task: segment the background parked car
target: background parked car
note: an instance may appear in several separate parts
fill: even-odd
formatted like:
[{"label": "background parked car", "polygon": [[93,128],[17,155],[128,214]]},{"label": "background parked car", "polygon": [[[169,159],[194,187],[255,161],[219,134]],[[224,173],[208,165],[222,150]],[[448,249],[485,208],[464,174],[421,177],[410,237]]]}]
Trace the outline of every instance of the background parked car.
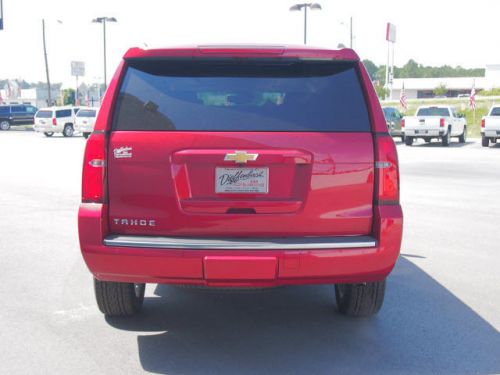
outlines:
[{"label": "background parked car", "polygon": [[9,130],[11,126],[20,125],[29,125],[34,123],[34,118],[37,108],[31,105],[19,104],[14,105],[0,105],[0,130]]},{"label": "background parked car", "polygon": [[85,138],[89,138],[88,137],[92,131],[93,131],[98,112],[98,108],[85,107],[81,107],[76,115],[75,124],[75,132],[81,132]]},{"label": "background parked car", "polygon": [[50,108],[40,109],[35,116],[35,123],[33,127],[36,132],[42,132],[45,136],[49,137],[56,133],[62,133],[66,137],[71,137],[74,132],[74,126],[76,113],[78,112],[79,108],[69,107],[52,107]]},{"label": "background parked car", "polygon": [[402,124],[403,114],[395,107],[383,107],[383,110],[387,125],[389,132],[393,137],[396,136],[401,137],[401,141],[404,142],[404,134],[402,130]]},{"label": "background parked car", "polygon": [[490,142],[493,143],[497,143],[497,140],[500,139],[500,105],[494,105],[490,110],[487,116],[482,117],[481,127],[482,145],[484,147],[488,147]]}]

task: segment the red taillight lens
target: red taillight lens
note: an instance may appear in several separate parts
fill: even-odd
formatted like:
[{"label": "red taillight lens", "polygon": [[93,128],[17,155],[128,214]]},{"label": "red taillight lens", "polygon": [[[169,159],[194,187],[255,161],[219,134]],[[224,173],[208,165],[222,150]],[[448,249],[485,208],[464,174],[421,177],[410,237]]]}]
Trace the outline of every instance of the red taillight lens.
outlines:
[{"label": "red taillight lens", "polygon": [[399,203],[399,179],[398,158],[395,144],[391,137],[388,135],[386,136],[378,136],[376,148],[377,148],[375,165],[377,178],[376,185],[377,190],[378,204],[395,204]]},{"label": "red taillight lens", "polygon": [[52,123],[55,127],[57,125],[57,121],[56,118],[52,118]]},{"label": "red taillight lens", "polygon": [[440,127],[445,127],[445,120],[446,119],[442,118],[440,120]]},{"label": "red taillight lens", "polygon": [[82,202],[92,202],[103,203],[105,199],[106,158],[106,138],[105,133],[92,133],[87,142],[85,151],[84,160],[82,180]]},{"label": "red taillight lens", "polygon": [[401,122],[401,127],[404,128],[405,126],[405,119],[402,119]]},{"label": "red taillight lens", "polygon": [[481,127],[484,128],[485,128],[485,119],[482,119],[481,123]]}]

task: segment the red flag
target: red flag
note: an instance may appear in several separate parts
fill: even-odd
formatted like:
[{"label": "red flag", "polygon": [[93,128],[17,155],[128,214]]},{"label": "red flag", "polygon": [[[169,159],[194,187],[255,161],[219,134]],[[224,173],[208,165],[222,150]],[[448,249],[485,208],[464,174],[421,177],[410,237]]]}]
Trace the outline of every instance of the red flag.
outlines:
[{"label": "red flag", "polygon": [[404,82],[403,83],[400,96],[400,103],[404,110],[406,111],[408,106],[407,101],[407,97],[405,93]]},{"label": "red flag", "polygon": [[475,97],[476,93],[475,88],[475,82],[474,82],[472,87],[469,100],[470,108],[473,110],[475,110],[476,106],[476,99]]}]

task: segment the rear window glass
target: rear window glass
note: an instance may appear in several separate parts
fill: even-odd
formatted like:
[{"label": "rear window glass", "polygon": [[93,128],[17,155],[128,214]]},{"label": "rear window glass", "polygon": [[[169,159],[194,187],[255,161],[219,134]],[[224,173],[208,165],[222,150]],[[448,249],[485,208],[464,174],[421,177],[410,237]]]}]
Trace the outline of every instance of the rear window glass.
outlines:
[{"label": "rear window glass", "polygon": [[77,114],[77,117],[95,117],[96,115],[96,111],[94,110],[90,110],[80,109]]},{"label": "rear window glass", "polygon": [[49,111],[41,110],[37,112],[35,116],[37,118],[51,118],[52,116],[52,111]]},{"label": "rear window glass", "polygon": [[495,107],[493,108],[492,108],[490,116],[500,116],[500,107]]},{"label": "rear window glass", "polygon": [[10,112],[10,111],[9,107],[5,106],[0,106],[0,114],[9,114]]},{"label": "rear window glass", "polygon": [[450,114],[448,108],[430,107],[426,108],[420,108],[417,113],[417,116],[436,116],[445,117],[450,116]]},{"label": "rear window glass", "polygon": [[225,61],[212,62],[202,61],[191,62],[147,61],[143,60],[132,62],[126,73],[119,95],[112,127],[117,130],[220,131],[358,132],[371,130],[365,101],[355,64],[343,62],[307,62],[295,60],[267,61],[262,59],[258,61],[243,62]]}]

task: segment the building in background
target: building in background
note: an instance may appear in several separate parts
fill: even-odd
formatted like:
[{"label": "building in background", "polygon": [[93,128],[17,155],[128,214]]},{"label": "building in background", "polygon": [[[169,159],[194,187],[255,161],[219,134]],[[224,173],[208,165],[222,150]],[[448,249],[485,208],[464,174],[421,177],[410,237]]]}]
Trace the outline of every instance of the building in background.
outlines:
[{"label": "building in background", "polygon": [[496,88],[500,88],[500,64],[493,64],[491,65],[486,65],[485,71],[485,75],[481,77],[454,77],[432,78],[400,78],[394,79],[393,88],[393,98],[399,98],[404,83],[405,94],[408,99],[412,99],[431,98],[435,97],[435,90],[444,86],[447,90],[446,97],[456,97],[459,95],[469,95],[474,82],[475,84],[476,92],[480,93],[481,90],[490,90]]}]

